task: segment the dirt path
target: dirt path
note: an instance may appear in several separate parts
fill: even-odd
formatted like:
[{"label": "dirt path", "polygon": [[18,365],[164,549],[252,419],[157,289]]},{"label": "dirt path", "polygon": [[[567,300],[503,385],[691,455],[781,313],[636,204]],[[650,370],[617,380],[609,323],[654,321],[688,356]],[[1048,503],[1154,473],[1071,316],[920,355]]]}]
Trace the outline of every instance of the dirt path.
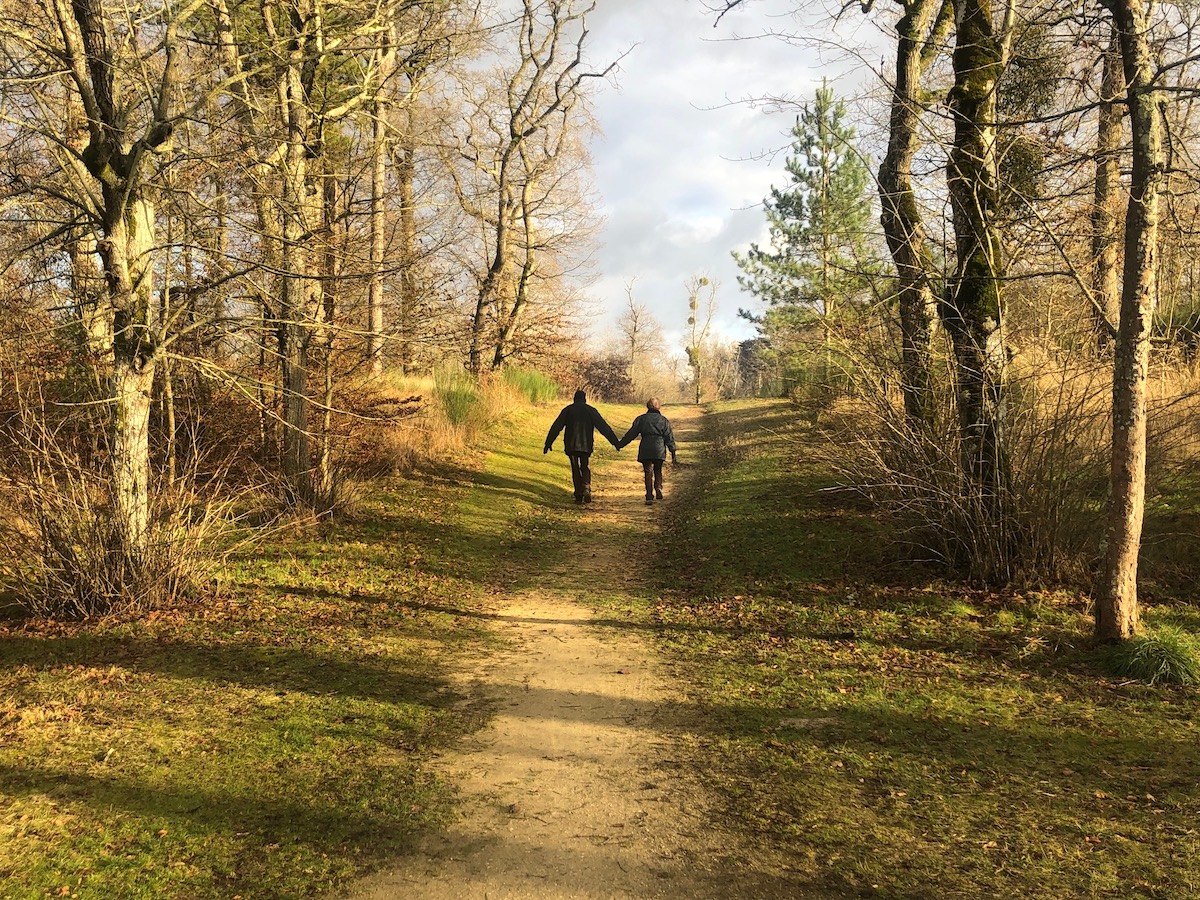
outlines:
[{"label": "dirt path", "polygon": [[[461,785],[461,816],[444,834],[428,840],[404,864],[371,880],[350,896],[357,900],[404,898],[617,898],[758,896],[753,873],[738,872],[738,889],[730,891],[728,859],[740,853],[733,838],[713,827],[702,789],[687,776],[674,727],[679,695],[636,630],[622,622],[596,620],[586,602],[590,591],[620,592],[636,583],[637,565],[630,548],[655,541],[661,509],[643,504],[640,470],[627,453],[596,476],[597,501],[586,508],[565,508],[563,518],[582,517],[573,539],[579,543],[570,565],[548,570],[535,589],[501,598],[495,622],[514,649],[480,659],[475,670],[461,675],[468,689],[491,699],[498,711],[492,723],[459,753],[443,760],[443,773]],[[698,410],[670,410],[685,460],[700,419]],[[667,471],[667,504],[687,469]]]}]

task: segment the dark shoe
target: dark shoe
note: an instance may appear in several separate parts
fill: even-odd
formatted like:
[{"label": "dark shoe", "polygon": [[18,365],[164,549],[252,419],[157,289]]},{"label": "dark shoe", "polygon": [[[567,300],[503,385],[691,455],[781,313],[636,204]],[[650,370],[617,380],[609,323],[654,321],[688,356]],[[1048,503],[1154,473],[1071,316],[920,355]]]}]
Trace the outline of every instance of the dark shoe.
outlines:
[{"label": "dark shoe", "polygon": [[645,504],[649,506],[654,504],[654,498],[648,495],[645,500]]},{"label": "dark shoe", "polygon": [[592,502],[593,498],[591,493],[584,494],[583,502],[588,503]]},{"label": "dark shoe", "polygon": [[663,491],[655,489],[655,496],[657,500],[663,500]]},{"label": "dark shoe", "polygon": [[583,497],[575,497],[575,503],[578,504],[582,504],[585,502]]}]

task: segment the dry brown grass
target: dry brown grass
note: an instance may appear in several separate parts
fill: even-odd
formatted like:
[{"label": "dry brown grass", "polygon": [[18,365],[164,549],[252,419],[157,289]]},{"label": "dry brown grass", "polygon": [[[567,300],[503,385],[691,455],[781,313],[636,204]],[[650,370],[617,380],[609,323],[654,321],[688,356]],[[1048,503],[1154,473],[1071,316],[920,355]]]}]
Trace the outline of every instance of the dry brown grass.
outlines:
[{"label": "dry brown grass", "polygon": [[485,378],[478,384],[464,373],[446,370],[432,376],[414,377],[394,373],[352,385],[346,390],[356,396],[355,409],[374,411],[346,418],[345,456],[352,470],[363,475],[408,473],[453,462],[479,443],[488,431],[530,405],[520,387],[498,376]]},{"label": "dry brown grass", "polygon": [[130,548],[114,513],[109,482],[68,461],[62,460],[53,468],[11,468],[4,477],[0,507],[0,579],[18,606],[37,615],[52,618],[90,618],[143,612],[170,605],[212,580],[218,564],[212,553],[218,534],[228,529],[230,504],[209,499],[201,501],[182,490],[158,491],[153,498],[150,525],[143,547],[136,551]]}]

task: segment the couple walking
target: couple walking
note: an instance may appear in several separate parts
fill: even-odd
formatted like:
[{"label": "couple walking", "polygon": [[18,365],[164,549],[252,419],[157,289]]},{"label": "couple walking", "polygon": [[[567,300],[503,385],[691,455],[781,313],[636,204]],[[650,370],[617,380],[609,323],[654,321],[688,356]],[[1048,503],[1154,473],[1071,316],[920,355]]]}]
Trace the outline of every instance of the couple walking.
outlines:
[{"label": "couple walking", "polygon": [[651,397],[647,402],[647,412],[637,417],[624,437],[618,440],[615,433],[595,408],[587,404],[585,391],[577,390],[573,403],[563,408],[548,432],[543,452],[548,453],[559,433],[564,431],[564,449],[571,462],[575,503],[590,502],[592,498],[589,459],[594,447],[594,432],[597,428],[618,450],[640,437],[638,459],[644,469],[646,505],[650,505],[663,498],[663,466],[669,450],[673,464],[676,460],[676,446],[670,423],[660,412],[660,400]]}]

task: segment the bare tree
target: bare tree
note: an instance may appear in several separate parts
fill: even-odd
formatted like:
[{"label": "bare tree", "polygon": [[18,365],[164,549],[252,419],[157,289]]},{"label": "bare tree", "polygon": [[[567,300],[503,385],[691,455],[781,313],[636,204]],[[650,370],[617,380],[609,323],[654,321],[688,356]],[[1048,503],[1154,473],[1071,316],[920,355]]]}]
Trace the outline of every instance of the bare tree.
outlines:
[{"label": "bare tree", "polygon": [[663,338],[661,326],[652,315],[644,303],[636,302],[634,295],[634,283],[631,279],[625,286],[626,305],[617,323],[619,331],[623,338],[628,360],[629,379],[635,390],[643,381],[648,357],[661,351],[663,347]]},{"label": "bare tree", "polygon": [[[546,164],[556,159],[562,150],[587,79],[603,78],[617,66],[616,60],[597,72],[584,67],[583,52],[588,33],[586,19],[596,3],[578,7],[573,0],[523,0],[518,29],[518,53],[516,65],[503,78],[502,96],[497,104],[488,96],[477,96],[473,104],[484,128],[468,134],[461,152],[467,161],[489,179],[490,209],[486,209],[465,191],[459,190],[464,207],[487,225],[490,261],[479,283],[473,316],[468,365],[477,376],[482,371],[490,319],[497,325],[492,348],[492,367],[498,367],[506,358],[513,331],[523,315],[527,299],[514,289],[528,273],[514,273],[514,250],[522,230],[531,225],[529,199]],[[521,265],[530,265],[528,255]]]},{"label": "bare tree", "polygon": [[[341,77],[341,63],[364,56],[380,44],[394,11],[390,0],[380,0],[364,20],[328,16],[324,6],[311,0],[290,0],[282,7],[263,0],[255,23],[234,19],[225,0],[211,0],[226,79],[249,155],[246,163],[253,177],[263,267],[275,274],[273,290],[261,292],[265,319],[275,324],[282,385],[282,471],[298,498],[311,500],[313,491],[309,420],[310,345],[324,308],[317,259],[324,212],[321,154],[326,150],[331,128],[365,106],[380,88],[374,78],[351,80]],[[388,68],[377,58],[376,77]]]},{"label": "bare tree", "polygon": [[[47,168],[25,187],[33,194],[43,193],[65,202],[71,211],[57,236],[66,236],[87,333],[111,369],[105,394],[113,409],[111,472],[114,512],[124,554],[140,560],[147,543],[150,516],[149,463],[149,427],[153,387],[159,355],[152,299],[157,248],[154,186],[176,123],[175,101],[180,70],[179,30],[195,12],[200,3],[143,5],[134,2],[107,8],[98,0],[41,0],[6,11],[2,41],[14,66],[4,90],[20,96],[20,116],[8,118],[9,133],[23,146],[36,145]],[[81,140],[61,128],[64,121],[80,128]]]},{"label": "bare tree", "polygon": [[705,276],[691,276],[684,282],[688,296],[689,316],[687,322],[689,329],[686,348],[688,363],[692,373],[694,403],[700,404],[703,393],[703,378],[706,372],[706,363],[707,343],[716,309],[716,300],[718,284]]},{"label": "bare tree", "polygon": [[[384,367],[384,345],[389,339],[395,346],[392,360],[405,372],[412,368],[422,287],[419,268],[425,255],[422,249],[419,217],[418,174],[420,158],[443,139],[436,122],[427,114],[429,85],[472,48],[473,41],[465,37],[474,24],[475,12],[466,0],[434,4],[398,4],[389,19],[382,21],[378,46],[371,49],[375,88],[370,106],[370,144],[371,168],[366,353],[373,372],[378,375]],[[392,275],[396,279],[393,321],[389,322],[384,288]]]}]

